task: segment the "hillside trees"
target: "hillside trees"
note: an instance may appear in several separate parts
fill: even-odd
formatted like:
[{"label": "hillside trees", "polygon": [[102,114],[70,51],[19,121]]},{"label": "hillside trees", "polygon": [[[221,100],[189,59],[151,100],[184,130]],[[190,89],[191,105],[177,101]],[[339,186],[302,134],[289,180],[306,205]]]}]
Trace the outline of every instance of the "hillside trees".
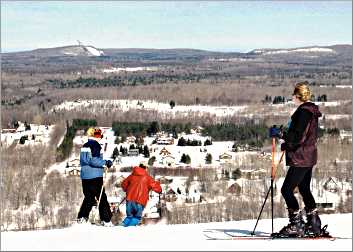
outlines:
[{"label": "hillside trees", "polygon": [[66,133],[62,142],[57,149],[57,152],[56,159],[58,162],[62,161],[67,158],[70,154],[72,150],[73,144],[73,138],[75,137],[77,129],[87,129],[87,128],[92,126],[93,127],[97,126],[97,124],[96,120],[88,119],[73,119],[71,127],[68,122],[67,120],[66,127]]}]

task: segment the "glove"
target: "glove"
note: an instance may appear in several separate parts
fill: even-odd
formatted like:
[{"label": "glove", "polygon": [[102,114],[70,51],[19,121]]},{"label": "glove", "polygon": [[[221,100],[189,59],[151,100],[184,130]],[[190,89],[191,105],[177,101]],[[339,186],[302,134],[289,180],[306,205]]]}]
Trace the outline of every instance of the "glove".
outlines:
[{"label": "glove", "polygon": [[110,160],[106,160],[105,166],[106,165],[109,169],[113,164],[111,160]]},{"label": "glove", "polygon": [[285,151],[287,146],[286,147],[286,143],[285,142],[281,144],[281,151]]}]

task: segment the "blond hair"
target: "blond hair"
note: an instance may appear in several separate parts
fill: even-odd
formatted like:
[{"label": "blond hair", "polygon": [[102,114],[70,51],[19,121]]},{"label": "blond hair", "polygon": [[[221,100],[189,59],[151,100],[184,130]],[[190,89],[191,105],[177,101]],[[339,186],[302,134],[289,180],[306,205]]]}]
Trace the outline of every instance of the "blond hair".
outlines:
[{"label": "blond hair", "polygon": [[310,84],[306,81],[302,82],[300,82],[296,84],[294,90],[293,95],[295,95],[300,101],[305,102],[311,99],[311,92],[308,86]]}]

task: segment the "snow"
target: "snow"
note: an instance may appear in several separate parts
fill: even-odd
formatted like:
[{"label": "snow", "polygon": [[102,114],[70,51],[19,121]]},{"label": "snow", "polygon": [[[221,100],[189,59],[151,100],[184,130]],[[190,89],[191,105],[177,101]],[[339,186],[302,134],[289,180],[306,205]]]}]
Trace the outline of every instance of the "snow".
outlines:
[{"label": "snow", "polygon": [[[241,234],[245,232],[251,232],[255,226],[256,220],[250,220],[193,224],[168,225],[161,223],[151,225],[125,228],[121,226],[111,227],[106,227],[94,226],[90,224],[75,224],[68,228],[47,230],[8,232],[1,232],[1,240],[2,250],[31,251],[68,251],[91,251],[95,250],[106,251],[134,251],[138,250],[149,251],[166,251],[170,250],[187,251],[252,251],[256,250],[265,251],[284,251],[294,249],[298,251],[352,251],[352,213],[344,214],[320,215],[323,224],[328,224],[328,230],[333,236],[342,237],[348,239],[324,240],[213,240],[208,240],[202,233],[206,231],[231,231]],[[271,233],[271,219],[260,219],[256,229],[257,232]],[[285,218],[274,219],[274,231],[277,231],[289,221]]]},{"label": "snow", "polygon": [[[2,130],[1,135],[1,142],[8,146],[14,143],[18,143],[22,136],[27,136],[28,138],[22,146],[30,145],[43,144],[49,144],[50,140],[50,135],[54,128],[54,125],[46,125],[30,124],[31,129],[29,130],[25,130],[25,127],[23,123],[19,122],[19,127],[16,129],[10,129],[14,131],[15,132],[6,132],[9,130],[4,129]],[[21,147],[21,144],[17,145]]]},{"label": "snow", "polygon": [[351,88],[352,90],[352,85],[336,85],[337,88]]},{"label": "snow", "polygon": [[291,49],[273,50],[258,49],[253,51],[254,53],[261,54],[261,53],[265,55],[278,54],[294,53],[298,52],[311,53],[337,53],[332,49],[328,48],[316,47],[313,47],[309,48],[303,48]]},{"label": "snow", "polygon": [[128,72],[145,71],[156,71],[159,69],[156,67],[130,67],[120,68],[116,68],[112,67],[114,68],[105,69],[101,70],[105,73],[111,73],[124,71]]},{"label": "snow", "polygon": [[232,116],[239,112],[243,111],[248,106],[218,106],[196,105],[177,105],[172,109],[168,103],[164,103],[151,100],[133,100],[122,99],[118,100],[88,100],[66,101],[60,104],[53,107],[49,112],[70,111],[81,111],[85,109],[89,109],[93,112],[98,111],[101,113],[106,110],[112,113],[112,110],[126,112],[133,109],[137,109],[140,111],[155,111],[161,114],[167,118],[170,118],[178,116],[189,116],[195,114],[200,116],[205,115],[210,115],[218,117],[225,117]]},{"label": "snow", "polygon": [[350,114],[325,114],[325,118],[328,120],[332,120],[345,119],[351,119],[352,117],[352,115]]},{"label": "snow", "polygon": [[103,51],[97,49],[92,46],[84,46],[87,50],[92,56],[100,56],[104,55]]}]

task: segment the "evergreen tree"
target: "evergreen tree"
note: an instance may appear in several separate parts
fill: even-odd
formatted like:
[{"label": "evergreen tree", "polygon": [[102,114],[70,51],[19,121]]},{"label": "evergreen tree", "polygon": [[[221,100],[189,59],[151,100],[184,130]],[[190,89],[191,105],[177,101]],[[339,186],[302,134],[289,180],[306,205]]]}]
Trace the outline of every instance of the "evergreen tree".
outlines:
[{"label": "evergreen tree", "polygon": [[156,161],[156,157],[155,156],[151,156],[153,157],[149,158],[148,163],[148,165],[152,166],[155,161]]},{"label": "evergreen tree", "polygon": [[117,147],[115,147],[113,151],[112,158],[114,159],[119,155],[119,151]]},{"label": "evergreen tree", "polygon": [[153,135],[160,131],[160,126],[158,122],[157,121],[153,121],[150,125],[148,129],[147,130],[147,134],[149,135]]},{"label": "evergreen tree", "polygon": [[150,153],[149,149],[147,145],[144,145],[143,152],[144,157],[148,158],[149,156],[150,158]]},{"label": "evergreen tree", "polygon": [[180,161],[181,163],[190,164],[191,163],[191,159],[189,155],[187,154],[183,154]]},{"label": "evergreen tree", "polygon": [[212,141],[210,139],[206,139],[204,143],[204,146],[211,145],[212,145]]},{"label": "evergreen tree", "polygon": [[178,144],[176,145],[181,146],[186,146],[187,142],[182,136],[178,141]]},{"label": "evergreen tree", "polygon": [[186,156],[183,152],[180,162],[182,163],[186,163]]},{"label": "evergreen tree", "polygon": [[192,163],[191,162],[191,158],[187,153],[185,163],[188,164]]},{"label": "evergreen tree", "polygon": [[143,150],[142,146],[138,146],[139,154],[143,154],[144,152],[144,148]]},{"label": "evergreen tree", "polygon": [[206,158],[206,164],[211,164],[212,162],[212,155],[209,153],[207,153]]},{"label": "evergreen tree", "polygon": [[173,109],[174,108],[176,104],[174,100],[171,100],[169,104],[170,104],[171,109]]},{"label": "evergreen tree", "polygon": [[237,168],[237,169],[232,171],[232,179],[234,179],[235,180],[240,178],[241,176],[241,172],[239,168]]}]

